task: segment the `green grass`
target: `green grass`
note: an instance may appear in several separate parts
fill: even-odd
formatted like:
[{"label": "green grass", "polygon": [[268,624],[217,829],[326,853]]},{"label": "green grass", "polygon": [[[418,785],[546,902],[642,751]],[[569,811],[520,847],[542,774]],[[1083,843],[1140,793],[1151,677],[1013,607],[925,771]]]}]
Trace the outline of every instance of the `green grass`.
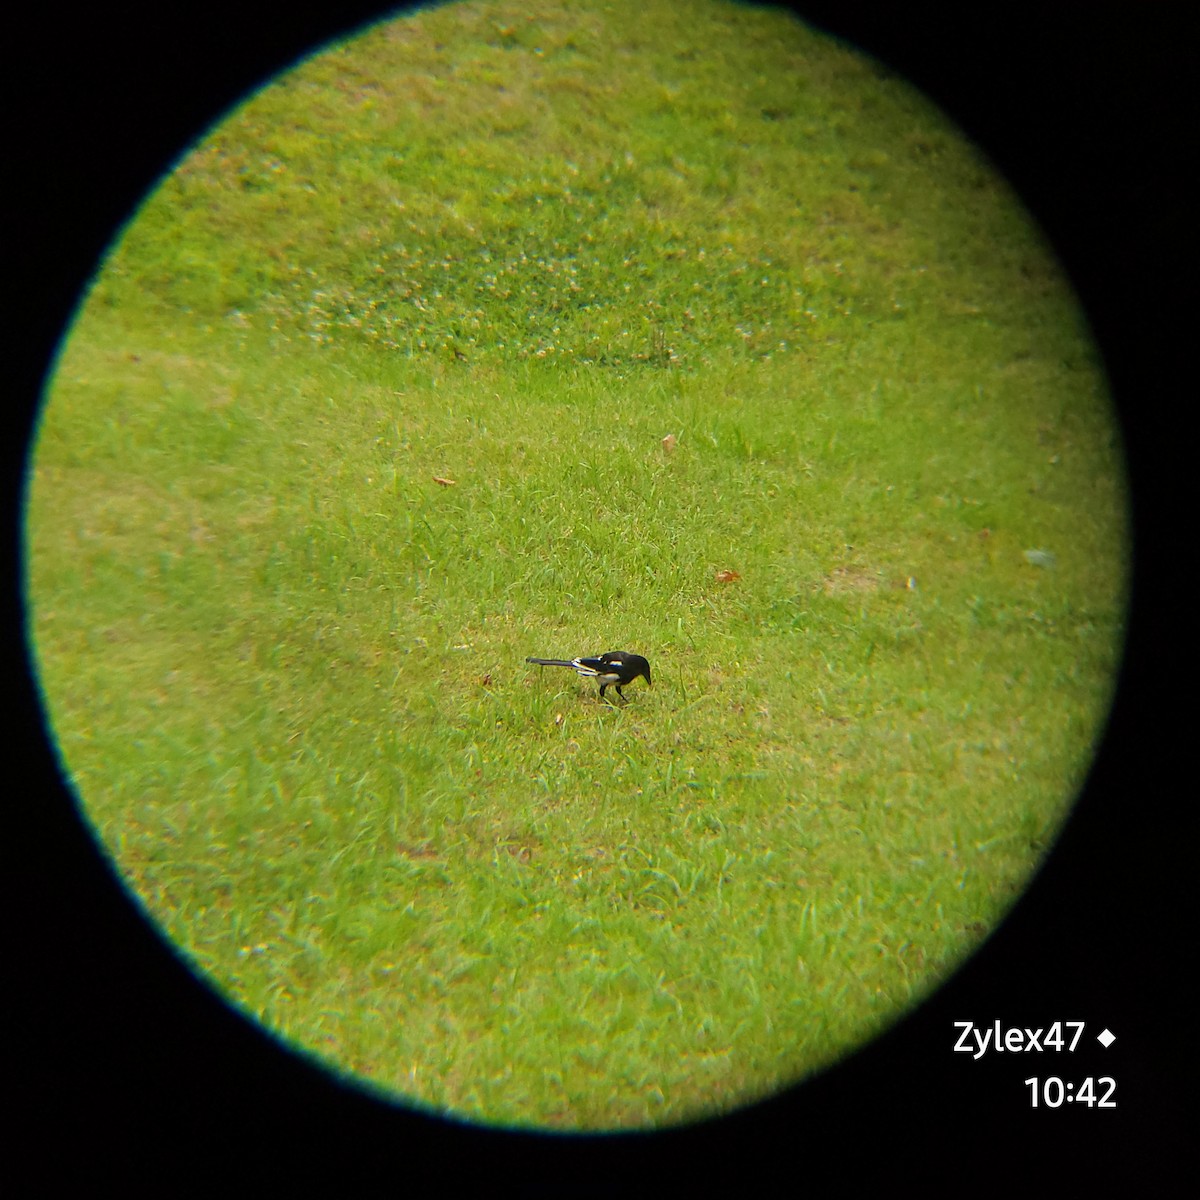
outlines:
[{"label": "green grass", "polygon": [[[1008,909],[1052,842],[1087,768],[1110,698],[1124,622],[1128,537],[1119,442],[1094,348],[1068,287],[1005,186],[949,125],[900,81],[777,13],[727,4],[629,4],[453,5],[380,27],[307,63],[234,113],[187,155],[122,234],[71,331],[50,387],[31,471],[27,525],[30,620],[49,718],[87,816],[147,912],[233,1002],[330,1066],[409,1100],[483,1121],[572,1129],[663,1125],[729,1109],[831,1063],[934,989]],[[618,710],[568,672],[525,666],[524,658],[617,648],[646,653],[656,680]],[[1055,567],[1031,565],[1027,549],[1052,551]]]}]

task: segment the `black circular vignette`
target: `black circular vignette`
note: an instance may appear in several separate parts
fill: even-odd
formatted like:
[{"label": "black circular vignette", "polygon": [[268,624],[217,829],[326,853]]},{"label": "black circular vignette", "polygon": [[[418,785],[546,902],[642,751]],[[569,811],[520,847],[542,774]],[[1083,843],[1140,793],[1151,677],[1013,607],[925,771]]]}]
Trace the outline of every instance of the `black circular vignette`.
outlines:
[{"label": "black circular vignette", "polygon": [[[81,291],[111,239],[170,164],[244,94],[317,46],[387,12],[377,4],[217,3],[28,10],[5,77],[10,121],[6,258],[10,376],[21,402],[5,407],[6,591],[4,662],[10,742],[18,757],[8,807],[10,979],[18,1165],[48,1182],[76,1174],[133,1181],[180,1177],[203,1184],[385,1183],[403,1190],[479,1178],[523,1192],[754,1188],[913,1181],[935,1194],[1018,1180],[1037,1195],[1056,1186],[1153,1184],[1175,1176],[1183,1160],[1182,967],[1192,935],[1183,856],[1191,810],[1184,779],[1182,574],[1186,556],[1182,430],[1173,429],[1186,405],[1195,236],[1184,206],[1184,167],[1194,119],[1195,11],[1179,3],[911,5],[816,2],[795,8],[807,21],[856,45],[926,92],[988,153],[1041,223],[1080,294],[1102,351],[1124,427],[1134,503],[1135,579],[1129,641],[1110,724],[1084,793],[1048,863],[989,942],[924,1006],[846,1062],[791,1092],[722,1121],[656,1134],[574,1138],[505,1134],[424,1118],[377,1102],[286,1053],[204,989],[141,918],[78,819],[43,727],[23,639],[19,529],[23,469],[42,382]],[[952,1053],[956,1019],[1026,1026],[1076,1019],[1117,1033],[1113,1048],[1022,1061]],[[1114,1075],[1118,1079],[1117,1111],[1030,1111],[1023,1077]]]}]

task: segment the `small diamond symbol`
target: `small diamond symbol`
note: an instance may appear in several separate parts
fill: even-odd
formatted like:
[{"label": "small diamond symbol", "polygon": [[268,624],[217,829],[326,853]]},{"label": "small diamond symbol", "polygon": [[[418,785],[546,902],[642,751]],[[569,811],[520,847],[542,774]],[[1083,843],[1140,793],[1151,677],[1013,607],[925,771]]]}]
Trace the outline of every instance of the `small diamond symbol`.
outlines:
[{"label": "small diamond symbol", "polygon": [[1106,1049],[1117,1039],[1107,1028],[1098,1035],[1097,1040],[1101,1042]]}]

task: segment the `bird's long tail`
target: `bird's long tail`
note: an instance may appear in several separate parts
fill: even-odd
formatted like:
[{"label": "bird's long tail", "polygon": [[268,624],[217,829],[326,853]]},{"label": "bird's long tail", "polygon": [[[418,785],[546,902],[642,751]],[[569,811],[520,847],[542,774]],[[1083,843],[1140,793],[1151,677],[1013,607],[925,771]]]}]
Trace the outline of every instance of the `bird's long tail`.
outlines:
[{"label": "bird's long tail", "polygon": [[548,665],[568,667],[573,667],[574,665],[570,660],[564,660],[548,659],[532,657],[527,657],[526,662],[541,665]]}]

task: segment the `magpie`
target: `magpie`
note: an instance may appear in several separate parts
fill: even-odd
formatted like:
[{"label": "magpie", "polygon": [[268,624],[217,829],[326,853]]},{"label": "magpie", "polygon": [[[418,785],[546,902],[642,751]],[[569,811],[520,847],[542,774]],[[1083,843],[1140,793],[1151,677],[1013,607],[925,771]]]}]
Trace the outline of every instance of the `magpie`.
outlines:
[{"label": "magpie", "polygon": [[596,679],[600,685],[600,697],[604,697],[607,687],[615,686],[618,696],[625,702],[622,688],[640,676],[645,678],[648,685],[652,685],[649,663],[642,655],[612,650],[595,657],[578,657],[572,660],[563,660],[528,657],[526,661],[532,664],[571,667],[582,677]]}]

